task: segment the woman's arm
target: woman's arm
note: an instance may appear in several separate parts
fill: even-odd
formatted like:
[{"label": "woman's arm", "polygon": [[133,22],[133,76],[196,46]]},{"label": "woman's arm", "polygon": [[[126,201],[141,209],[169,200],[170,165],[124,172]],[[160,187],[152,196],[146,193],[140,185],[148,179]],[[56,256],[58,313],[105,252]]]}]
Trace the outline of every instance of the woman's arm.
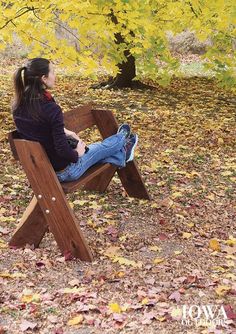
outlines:
[{"label": "woman's arm", "polygon": [[72,131],[65,128],[64,127],[64,131],[66,135],[67,136],[71,136],[76,139],[80,141],[81,140],[76,133]]}]

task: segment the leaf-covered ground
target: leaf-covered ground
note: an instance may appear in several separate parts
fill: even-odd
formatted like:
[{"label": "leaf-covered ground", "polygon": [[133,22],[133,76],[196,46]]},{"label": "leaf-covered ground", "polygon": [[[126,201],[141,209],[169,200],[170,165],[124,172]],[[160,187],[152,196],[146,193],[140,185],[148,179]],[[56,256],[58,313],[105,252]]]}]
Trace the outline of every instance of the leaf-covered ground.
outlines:
[{"label": "leaf-covered ground", "polygon": [[[0,251],[0,333],[80,334],[121,333],[200,333],[235,334],[236,307],[235,303],[236,287],[235,261],[236,257],[236,236],[235,232],[236,210],[235,182],[236,178],[236,130],[235,113],[236,97],[216,87],[213,81],[201,78],[174,80],[168,88],[157,87],[154,91],[132,91],[128,89],[120,91],[89,90],[90,81],[74,77],[59,76],[54,96],[65,112],[72,107],[92,101],[96,106],[112,110],[120,121],[128,122],[139,136],[136,158],[152,200],[151,202],[127,197],[117,177],[113,181],[105,194],[77,191],[68,197],[94,255],[94,262],[90,264],[77,261],[65,261],[51,234],[47,234],[39,248],[34,250],[30,245],[24,249],[10,250],[7,244],[20,218],[32,196],[32,192],[20,166],[14,162],[6,140],[6,134],[13,126],[9,110],[12,88],[9,66],[1,76],[0,106],[1,138],[0,198],[1,202]],[[198,325],[193,321],[187,325],[182,323],[184,304],[187,308],[193,305],[200,307],[210,304],[217,313],[223,305],[227,319],[215,328],[209,323],[204,323],[206,316],[201,313]],[[99,139],[97,132],[88,132],[82,136],[89,142]]]}]

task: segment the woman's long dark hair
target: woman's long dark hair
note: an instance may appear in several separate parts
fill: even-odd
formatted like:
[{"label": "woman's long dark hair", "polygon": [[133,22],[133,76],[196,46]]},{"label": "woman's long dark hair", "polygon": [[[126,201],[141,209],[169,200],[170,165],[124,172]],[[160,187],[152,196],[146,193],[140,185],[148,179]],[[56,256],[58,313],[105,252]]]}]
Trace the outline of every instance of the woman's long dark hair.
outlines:
[{"label": "woman's long dark hair", "polygon": [[45,89],[45,87],[41,79],[43,75],[48,76],[49,72],[49,67],[50,61],[44,58],[35,58],[28,61],[26,65],[20,68],[15,72],[14,79],[15,97],[13,103],[12,110],[14,115],[16,115],[18,111],[19,106],[23,104],[28,113],[35,119],[39,119],[40,107],[40,98],[42,100]]}]

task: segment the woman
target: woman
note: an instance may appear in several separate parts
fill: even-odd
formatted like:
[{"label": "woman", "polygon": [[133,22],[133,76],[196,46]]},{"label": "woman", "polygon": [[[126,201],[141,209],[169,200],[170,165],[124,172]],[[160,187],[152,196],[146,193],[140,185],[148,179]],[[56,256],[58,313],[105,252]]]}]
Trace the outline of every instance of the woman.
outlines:
[{"label": "woman", "polygon": [[[130,133],[130,127],[126,124],[122,124],[119,128],[117,134],[111,136],[100,142],[92,144],[87,147],[83,141],[73,132],[64,127],[63,114],[61,108],[47,90],[54,87],[55,81],[55,75],[52,63],[48,60],[43,58],[35,58],[28,61],[26,66],[19,68],[16,72],[14,77],[15,97],[13,105],[13,118],[20,136],[25,139],[40,142],[44,148],[48,156],[60,182],[72,181],[78,179],[88,168],[97,163],[110,163],[123,168],[127,162],[133,160],[134,154],[134,150],[138,141],[138,135]],[[79,141],[76,148],[72,149],[68,142],[68,136],[71,136]]]}]

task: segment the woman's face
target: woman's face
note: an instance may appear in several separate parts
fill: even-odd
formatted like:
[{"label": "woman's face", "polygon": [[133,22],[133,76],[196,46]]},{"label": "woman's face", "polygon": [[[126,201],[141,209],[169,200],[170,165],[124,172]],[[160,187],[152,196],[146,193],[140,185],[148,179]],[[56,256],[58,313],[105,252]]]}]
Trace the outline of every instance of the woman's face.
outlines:
[{"label": "woman's face", "polygon": [[53,88],[53,87],[55,83],[56,76],[54,72],[54,69],[52,63],[49,63],[49,72],[47,76],[45,75],[42,76],[42,81],[46,86],[48,88]]}]

